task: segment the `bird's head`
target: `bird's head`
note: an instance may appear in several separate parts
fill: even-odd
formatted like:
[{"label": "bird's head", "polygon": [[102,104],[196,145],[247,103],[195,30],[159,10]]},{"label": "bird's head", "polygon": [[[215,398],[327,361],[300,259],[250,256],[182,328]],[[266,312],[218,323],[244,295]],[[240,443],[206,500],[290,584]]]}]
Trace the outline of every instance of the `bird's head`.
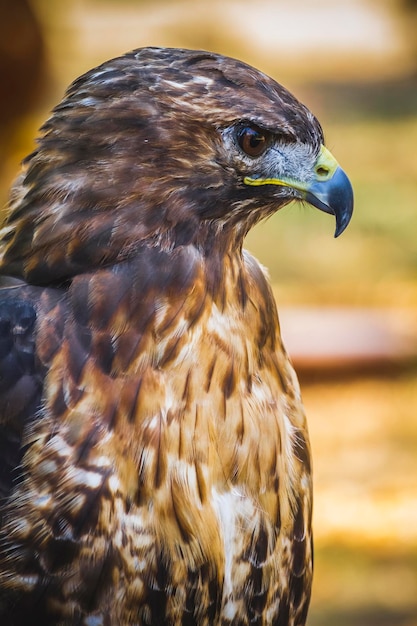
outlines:
[{"label": "bird's head", "polygon": [[191,244],[208,249],[216,240],[239,248],[250,227],[292,200],[303,200],[336,217],[336,236],[346,228],[353,210],[353,193],[348,179],[324,144],[322,131],[317,119],[284,88],[262,73],[241,62],[212,53],[184,50],[144,48],[107,62],[76,80],[44,126],[36,151],[26,159],[24,172],[13,190],[8,214],[0,238],[0,270],[36,282],[62,281],[78,273],[132,256],[143,243],[169,248]]}]

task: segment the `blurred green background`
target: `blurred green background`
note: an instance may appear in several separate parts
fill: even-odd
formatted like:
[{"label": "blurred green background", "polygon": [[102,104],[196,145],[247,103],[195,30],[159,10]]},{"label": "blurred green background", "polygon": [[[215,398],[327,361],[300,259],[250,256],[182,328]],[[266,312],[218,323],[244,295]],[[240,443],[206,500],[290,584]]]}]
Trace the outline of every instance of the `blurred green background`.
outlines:
[{"label": "blurred green background", "polygon": [[[344,350],[341,346],[337,370],[323,366],[323,356],[316,347],[306,366],[302,341],[293,355],[302,382],[314,453],[316,570],[309,625],[350,626],[417,626],[417,398],[416,371],[417,272],[417,3],[407,0],[309,0],[190,0],[177,1],[137,0],[0,0],[0,202],[5,203],[9,184],[18,171],[20,160],[32,149],[37,130],[70,81],[96,64],[138,46],[159,45],[209,49],[239,58],[274,76],[310,107],[324,126],[327,144],[352,179],[356,201],[352,223],[340,239],[333,239],[334,223],[330,217],[306,206],[288,206],[248,235],[247,247],[268,267],[278,303],[283,312],[282,333],[289,338],[307,332],[320,345],[328,333],[329,309],[337,321],[339,313],[366,311],[365,327],[340,323],[339,335],[364,349],[344,368]],[[388,358],[374,358],[370,366],[363,367],[374,318],[393,312],[396,328],[382,327],[381,346],[389,336]],[[396,335],[407,336],[407,359],[397,347]],[[295,323],[291,311],[304,312]]]}]

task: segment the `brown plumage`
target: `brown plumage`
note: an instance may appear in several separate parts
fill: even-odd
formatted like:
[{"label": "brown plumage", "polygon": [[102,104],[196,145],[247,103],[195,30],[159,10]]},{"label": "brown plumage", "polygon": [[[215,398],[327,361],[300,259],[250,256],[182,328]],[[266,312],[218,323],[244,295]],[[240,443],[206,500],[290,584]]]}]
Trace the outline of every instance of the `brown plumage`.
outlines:
[{"label": "brown plumage", "polygon": [[337,235],[347,226],[352,210],[352,192],[346,176],[323,145],[322,131],[314,115],[271,79],[243,63],[210,53],[183,50],[141,49],[106,63],[76,80],[43,128],[36,151],[25,160],[23,173],[15,185],[0,238],[0,271],[4,277],[0,303],[0,486],[3,502],[0,513],[0,621],[2,626],[41,625],[258,625],[302,626],[306,620],[312,576],[310,453],[307,428],[297,380],[281,341],[277,311],[265,274],[255,259],[242,249],[244,236],[252,226],[293,199],[305,200],[336,216]]}]

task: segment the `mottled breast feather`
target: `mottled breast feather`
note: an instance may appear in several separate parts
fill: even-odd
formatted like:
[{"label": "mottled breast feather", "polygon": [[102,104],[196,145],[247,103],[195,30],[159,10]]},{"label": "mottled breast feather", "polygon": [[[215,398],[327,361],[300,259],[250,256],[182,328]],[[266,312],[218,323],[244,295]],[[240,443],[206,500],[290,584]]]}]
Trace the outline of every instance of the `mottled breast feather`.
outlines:
[{"label": "mottled breast feather", "polygon": [[26,159],[23,174],[14,187],[0,239],[0,271],[6,278],[0,291],[0,617],[1,626],[44,625],[120,626],[305,625],[312,575],[310,447],[298,382],[281,340],[276,305],[263,268],[241,247],[247,230],[294,198],[288,190],[249,187],[242,181],[250,169],[262,170],[262,161],[251,162],[235,142],[234,127],[243,123],[258,124],[286,144],[299,143],[314,162],[322,141],[321,127],[308,110],[268,77],[235,60],[205,52],[143,49],[103,64],[75,81],[44,126],[36,151]]}]

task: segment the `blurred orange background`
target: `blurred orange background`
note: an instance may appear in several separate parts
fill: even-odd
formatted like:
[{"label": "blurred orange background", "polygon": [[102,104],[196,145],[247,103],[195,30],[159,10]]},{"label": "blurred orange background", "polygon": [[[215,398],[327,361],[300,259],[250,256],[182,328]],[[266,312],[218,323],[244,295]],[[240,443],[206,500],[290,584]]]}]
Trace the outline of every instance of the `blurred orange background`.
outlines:
[{"label": "blurred orange background", "polygon": [[324,127],[328,146],[350,176],[355,190],[356,204],[352,223],[339,240],[332,239],[334,225],[329,217],[307,207],[289,206],[249,234],[246,246],[268,267],[281,314],[282,331],[302,383],[314,454],[316,570],[309,624],[348,626],[417,626],[417,246],[417,3],[410,0],[285,1],[281,0],[184,0],[177,2],[150,0],[68,0],[64,3],[47,0],[0,0],[0,202],[5,203],[9,184],[18,171],[20,161],[33,147],[37,130],[72,80],[93,66],[136,47],[151,45],[208,49],[242,59],[273,76],[313,110]]}]

